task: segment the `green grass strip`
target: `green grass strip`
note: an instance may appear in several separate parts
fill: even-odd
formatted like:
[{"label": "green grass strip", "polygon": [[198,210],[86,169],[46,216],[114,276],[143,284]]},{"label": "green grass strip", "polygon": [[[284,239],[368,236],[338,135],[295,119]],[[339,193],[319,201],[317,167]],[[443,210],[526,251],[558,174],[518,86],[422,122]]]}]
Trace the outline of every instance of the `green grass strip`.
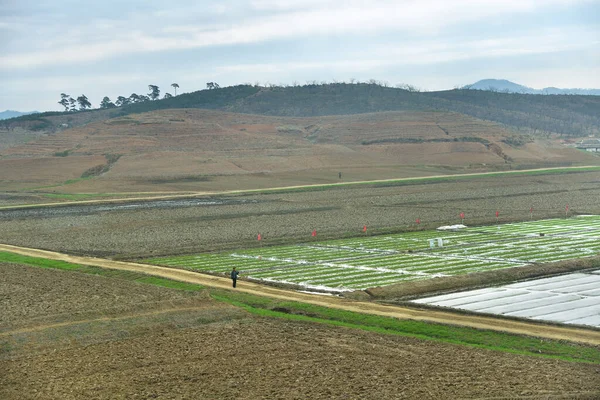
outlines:
[{"label": "green grass strip", "polygon": [[[391,334],[491,350],[538,357],[556,359],[573,362],[600,364],[600,350],[595,347],[544,339],[540,339],[488,330],[481,330],[465,327],[460,327],[409,320],[401,320],[394,318],[358,313],[295,302],[283,302],[237,292],[212,291],[212,298],[240,307],[256,315],[322,323],[338,326],[342,326],[386,334]],[[285,308],[287,312],[277,311]]]},{"label": "green grass strip", "polygon": [[47,259],[27,256],[6,252],[0,252],[0,261],[5,262],[9,262],[23,264],[45,268],[52,268],[66,270],[77,270],[83,266],[78,265],[61,261]]},{"label": "green grass strip", "polygon": [[[266,317],[281,318],[298,321],[324,323],[329,325],[346,327],[384,334],[391,334],[420,339],[537,357],[556,359],[573,362],[600,364],[600,348],[553,340],[539,339],[488,330],[482,330],[417,321],[405,320],[359,313],[296,302],[283,302],[273,299],[239,292],[219,290],[211,290],[211,298],[240,307],[255,315]],[[198,291],[203,289],[200,285],[185,283],[133,272],[114,270],[76,264],[42,258],[24,256],[6,252],[0,252],[0,262],[9,262],[45,268],[59,269],[134,281],[139,283],[191,291]]]},{"label": "green grass strip", "polygon": [[42,195],[47,198],[53,199],[70,200],[87,200],[99,198],[110,197],[123,197],[117,194],[105,194],[99,193],[95,194],[75,193],[43,193]]},{"label": "green grass strip", "polygon": [[128,280],[144,284],[149,284],[169,288],[190,291],[199,291],[204,288],[199,285],[176,281],[134,272],[106,269],[98,267],[75,264],[62,261],[20,255],[12,253],[0,251],[0,262],[8,262],[21,264],[38,267],[74,271],[89,274]]}]

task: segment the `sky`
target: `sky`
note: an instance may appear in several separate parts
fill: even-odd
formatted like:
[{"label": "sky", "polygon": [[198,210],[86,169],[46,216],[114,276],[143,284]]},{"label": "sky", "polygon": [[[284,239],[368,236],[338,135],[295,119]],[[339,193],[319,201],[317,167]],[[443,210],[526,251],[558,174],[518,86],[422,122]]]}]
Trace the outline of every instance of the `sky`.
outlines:
[{"label": "sky", "polygon": [[74,97],[85,94],[96,108],[105,95],[115,100],[118,95],[147,94],[149,84],[160,86],[161,93],[175,94],[171,83],[179,84],[178,94],[206,88],[206,82],[216,82],[222,86],[241,84],[303,84],[314,81],[339,82],[378,80],[392,85],[409,84],[425,91],[450,89],[488,78],[506,79],[531,87],[600,88],[600,0],[273,0],[169,1],[147,0],[60,1],[30,0],[0,0],[0,110],[41,111],[61,110],[60,93],[66,93]]}]

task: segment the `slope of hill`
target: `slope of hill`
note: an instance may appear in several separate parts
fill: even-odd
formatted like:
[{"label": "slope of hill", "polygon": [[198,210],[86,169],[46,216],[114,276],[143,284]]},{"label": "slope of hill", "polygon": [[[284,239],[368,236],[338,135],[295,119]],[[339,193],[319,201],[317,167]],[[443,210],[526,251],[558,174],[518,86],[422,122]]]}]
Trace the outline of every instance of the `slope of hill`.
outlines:
[{"label": "slope of hill", "polygon": [[502,79],[484,79],[464,87],[465,89],[493,91],[509,93],[534,94],[557,95],[600,95],[600,89],[592,89],[570,88],[564,89],[553,87],[548,87],[541,89],[535,89]]},{"label": "slope of hill", "polygon": [[419,93],[373,84],[352,84],[339,83],[333,84],[267,88],[245,85],[193,92],[166,99],[133,104],[116,109],[90,111],[71,113],[46,113],[3,121],[4,127],[8,129],[24,125],[28,129],[53,131],[63,125],[77,126],[97,120],[162,109],[183,108],[200,108],[243,113],[278,116],[309,117],[331,115],[342,115],[388,111],[425,111],[440,110],[457,112],[502,124],[526,133],[547,135],[553,133],[569,136],[586,136],[600,133],[600,96],[550,96],[502,93],[477,90],[459,90]]},{"label": "slope of hill", "polygon": [[600,97],[592,96],[550,96],[498,93],[494,92],[470,90],[452,90],[454,91],[424,93],[423,96],[428,97],[436,108],[449,110],[466,114],[477,118],[494,121],[534,135],[555,133],[567,136],[584,136],[600,134]]},{"label": "slope of hill", "polygon": [[56,190],[60,192],[114,192],[178,190],[210,191],[339,182],[338,172],[342,172],[344,180],[363,180],[517,168],[524,166],[557,166],[599,163],[600,159],[592,155],[546,142],[535,142],[493,123],[472,118],[461,114],[437,111],[415,111],[370,113],[345,116],[307,117],[272,117],[193,109],[175,109],[128,115],[58,132],[40,139],[0,151],[0,180],[6,190]]}]

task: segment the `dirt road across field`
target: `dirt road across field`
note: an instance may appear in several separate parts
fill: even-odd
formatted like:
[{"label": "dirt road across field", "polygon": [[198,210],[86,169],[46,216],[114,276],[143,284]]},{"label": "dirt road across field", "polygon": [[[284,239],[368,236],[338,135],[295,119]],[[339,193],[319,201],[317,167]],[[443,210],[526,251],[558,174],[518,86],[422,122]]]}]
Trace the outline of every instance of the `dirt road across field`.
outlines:
[{"label": "dirt road across field", "polygon": [[[235,290],[259,296],[263,296],[290,301],[295,301],[343,310],[403,319],[408,319],[506,332],[550,339],[564,340],[595,345],[600,345],[600,333],[596,331],[576,328],[555,326],[479,316],[465,315],[449,312],[425,310],[366,302],[362,302],[330,296],[315,295],[280,289],[249,282],[241,281]],[[105,268],[138,272],[169,279],[223,289],[231,289],[231,283],[229,279],[189,271],[136,263],[116,261],[98,258],[74,256],[43,250],[0,244],[0,250],[33,257],[37,257]]]},{"label": "dirt road across field", "polygon": [[[569,167],[541,168],[524,170],[496,171],[446,175],[420,176],[414,177],[361,181],[357,181],[323,184],[275,187],[271,188],[237,190],[219,191],[195,192],[138,192],[136,193],[141,195],[145,193],[146,197],[132,197],[112,199],[101,199],[70,201],[47,203],[1,206],[0,210],[7,210],[44,207],[103,204],[140,202],[141,201],[170,200],[192,198],[204,196],[232,195],[241,194],[266,193],[274,191],[286,190],[290,190],[328,186],[332,187],[341,186],[341,187],[371,183],[374,184],[380,183],[421,180],[445,178],[453,178],[471,176],[485,176],[501,174],[516,175],[531,172],[562,170],[570,169],[576,172],[579,170],[584,171],[594,168],[598,168],[598,166],[575,166]],[[136,192],[128,192],[123,194],[135,196]]]},{"label": "dirt road across field", "polygon": [[[290,301],[295,301],[343,310],[403,319],[408,319],[506,332],[550,339],[564,340],[595,345],[600,345],[600,332],[570,327],[561,327],[480,316],[464,315],[448,312],[415,309],[367,302],[362,302],[330,296],[313,295],[270,287],[250,282],[241,281],[235,290],[255,295]],[[43,250],[0,244],[0,250],[28,256],[44,258],[97,267],[137,272],[179,281],[224,289],[231,289],[231,281],[226,278],[211,276],[185,270],[174,269],[144,264],[114,261],[105,259],[75,256]]]}]

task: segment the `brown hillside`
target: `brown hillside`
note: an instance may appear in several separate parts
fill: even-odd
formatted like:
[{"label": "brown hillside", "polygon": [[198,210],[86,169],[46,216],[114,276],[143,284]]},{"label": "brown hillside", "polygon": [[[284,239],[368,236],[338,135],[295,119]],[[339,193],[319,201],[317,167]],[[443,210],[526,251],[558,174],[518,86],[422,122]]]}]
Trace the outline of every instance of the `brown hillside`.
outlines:
[{"label": "brown hillside", "polygon": [[[521,165],[534,166],[554,166],[599,163],[597,157],[547,142],[526,143],[519,135],[496,124],[455,113],[437,112],[390,112],[353,115],[304,118],[270,117],[194,109],[181,110],[163,110],[94,122],[82,127],[66,130],[23,144],[4,149],[0,153],[0,181],[7,190],[25,189],[58,184],[53,190],[61,192],[118,192],[176,190],[214,190],[288,185],[339,181],[338,172],[342,172],[344,180],[378,179],[476,170],[517,168]],[[71,181],[82,176],[90,179]]]}]

